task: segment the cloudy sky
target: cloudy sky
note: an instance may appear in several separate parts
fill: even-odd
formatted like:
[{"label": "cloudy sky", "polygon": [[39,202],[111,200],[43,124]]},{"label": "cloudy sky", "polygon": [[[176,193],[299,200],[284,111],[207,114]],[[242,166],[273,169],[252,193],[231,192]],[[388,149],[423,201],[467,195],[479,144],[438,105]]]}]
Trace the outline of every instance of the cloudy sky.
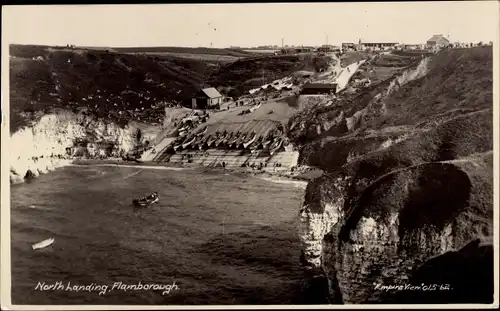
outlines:
[{"label": "cloudy sky", "polygon": [[498,19],[499,5],[497,1],[473,1],[465,2],[335,3],[233,4],[171,4],[131,5],[11,6],[3,7],[2,30],[8,37],[9,43],[59,45],[73,44],[80,46],[208,46],[218,47],[270,45],[281,45],[281,40],[290,45],[319,45],[327,43],[338,44],[342,42],[373,41],[384,41],[414,43],[423,43],[434,34],[449,35],[451,41],[473,42],[494,40],[498,35]]}]

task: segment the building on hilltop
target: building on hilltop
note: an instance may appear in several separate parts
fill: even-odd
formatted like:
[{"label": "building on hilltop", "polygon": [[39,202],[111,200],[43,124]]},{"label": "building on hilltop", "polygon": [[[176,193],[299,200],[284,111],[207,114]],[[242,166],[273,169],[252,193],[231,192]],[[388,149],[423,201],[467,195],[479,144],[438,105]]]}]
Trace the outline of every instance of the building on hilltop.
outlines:
[{"label": "building on hilltop", "polygon": [[192,109],[214,109],[222,104],[223,97],[216,88],[210,87],[212,88],[205,88],[198,91],[192,99]]},{"label": "building on hilltop", "polygon": [[283,48],[280,51],[281,54],[290,54],[309,53],[315,50],[311,47],[295,47],[289,48],[291,47],[285,48],[287,47]]},{"label": "building on hilltop", "polygon": [[396,42],[368,42],[364,43],[360,43],[359,46],[361,50],[367,50],[378,51],[392,49],[396,48],[399,44]]},{"label": "building on hilltop", "polygon": [[317,48],[316,51],[319,52],[340,52],[341,50],[341,48],[336,46],[330,45],[322,45],[322,46]]},{"label": "building on hilltop", "polygon": [[301,95],[319,95],[334,94],[336,93],[337,85],[332,83],[333,84],[315,83],[308,83],[303,86],[301,91]]},{"label": "building on hilltop", "polygon": [[423,44],[403,44],[402,47],[403,50],[415,50],[422,49],[424,48]]},{"label": "building on hilltop", "polygon": [[450,43],[450,41],[441,34],[437,34],[439,35],[434,35],[428,40],[427,40],[426,44],[429,48],[434,49],[439,49],[448,46]]}]

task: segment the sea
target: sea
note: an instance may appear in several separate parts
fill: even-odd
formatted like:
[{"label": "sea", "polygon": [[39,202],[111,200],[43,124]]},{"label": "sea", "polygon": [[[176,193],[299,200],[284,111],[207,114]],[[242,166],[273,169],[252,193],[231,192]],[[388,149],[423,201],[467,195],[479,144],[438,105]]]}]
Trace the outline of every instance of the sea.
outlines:
[{"label": "sea", "polygon": [[[304,196],[304,188],[292,183],[279,183],[233,172],[193,169],[177,170],[111,166],[66,166],[25,183],[11,186],[11,252],[12,304],[87,305],[226,305],[299,304],[306,300],[302,291],[304,274],[299,260],[300,245],[296,227],[296,218]],[[156,190],[161,198],[152,208],[135,210],[131,200],[148,194]],[[33,250],[31,245],[49,238],[55,238],[54,243],[43,249]]]}]

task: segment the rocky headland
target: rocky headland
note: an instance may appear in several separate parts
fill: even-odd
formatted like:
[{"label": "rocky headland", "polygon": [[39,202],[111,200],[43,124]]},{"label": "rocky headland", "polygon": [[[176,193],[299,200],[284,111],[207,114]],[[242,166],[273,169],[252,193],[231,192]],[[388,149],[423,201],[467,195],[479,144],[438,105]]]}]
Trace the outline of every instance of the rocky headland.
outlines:
[{"label": "rocky headland", "polygon": [[[443,50],[416,67],[419,73],[405,75],[405,79],[392,79],[399,83],[388,82],[377,90],[368,90],[373,95],[371,100],[364,93],[355,96],[357,106],[354,110],[351,105],[338,105],[334,113],[345,116],[331,126],[337,133],[305,143],[301,155],[301,163],[324,169],[325,173],[308,184],[303,206],[299,213],[298,227],[303,247],[303,263],[310,274],[327,280],[329,302],[341,304],[382,303],[493,303],[493,151],[492,86],[492,51],[490,47],[483,48]],[[355,127],[337,125],[349,124],[349,118],[356,118]],[[315,112],[320,116],[333,113],[329,111]],[[312,122],[310,117],[302,122]]]}]

